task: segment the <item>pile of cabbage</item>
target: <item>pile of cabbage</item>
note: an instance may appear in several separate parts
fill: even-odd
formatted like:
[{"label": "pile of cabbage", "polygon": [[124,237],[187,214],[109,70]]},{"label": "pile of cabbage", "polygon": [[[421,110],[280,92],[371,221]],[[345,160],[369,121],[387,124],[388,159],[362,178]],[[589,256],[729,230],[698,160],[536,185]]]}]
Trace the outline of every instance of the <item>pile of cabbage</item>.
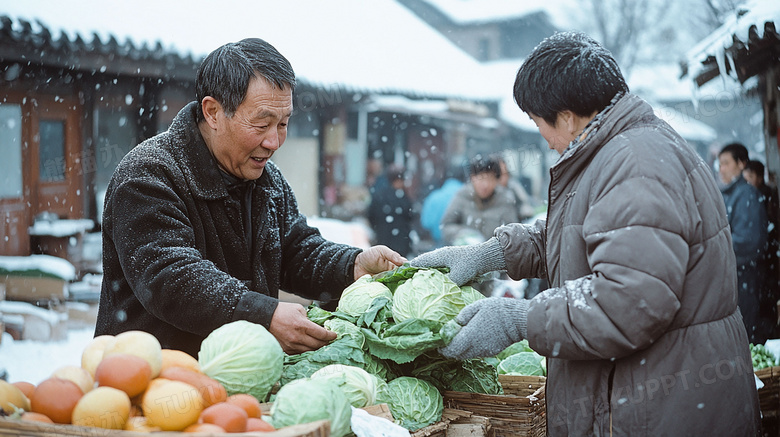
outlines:
[{"label": "pile of cabbage", "polygon": [[[397,423],[413,431],[441,420],[443,408],[442,391],[449,390],[493,394],[503,393],[498,380],[497,362],[491,363],[482,359],[459,361],[443,357],[436,351],[447,344],[440,333],[444,325],[455,318],[464,307],[485,296],[469,286],[459,287],[447,277],[446,271],[437,269],[420,269],[405,265],[380,275],[362,277],[344,290],[336,311],[330,312],[316,306],[309,307],[308,317],[313,321],[337,333],[337,339],[319,350],[286,356],[280,381],[282,387],[302,379],[314,379],[325,373],[340,381],[342,388],[352,393],[352,399],[370,399],[369,391],[376,390],[373,403],[387,403]],[[343,382],[349,378],[333,377],[333,370],[339,367],[359,369],[376,378],[379,382],[353,376],[350,383]],[[352,406],[365,406],[361,402]]]},{"label": "pile of cabbage", "polygon": [[[337,339],[320,349],[295,355],[285,355],[276,340],[263,326],[244,321],[229,323],[212,332],[202,343],[198,359],[205,374],[223,383],[229,394],[250,393],[262,402],[273,401],[271,415],[267,419],[277,428],[324,419],[330,420],[332,436],[349,436],[352,409],[387,402],[395,421],[412,432],[441,420],[443,408],[442,392],[447,390],[491,394],[503,394],[498,378],[499,373],[544,374],[542,358],[523,343],[514,344],[496,357],[460,361],[443,357],[436,351],[452,338],[444,328],[467,305],[484,297],[470,286],[459,287],[447,277],[444,270],[415,268],[405,265],[375,277],[364,276],[345,289],[335,312],[330,312],[316,306],[309,306],[309,319],[337,333]],[[280,387],[275,396],[270,393],[278,382]]]}]

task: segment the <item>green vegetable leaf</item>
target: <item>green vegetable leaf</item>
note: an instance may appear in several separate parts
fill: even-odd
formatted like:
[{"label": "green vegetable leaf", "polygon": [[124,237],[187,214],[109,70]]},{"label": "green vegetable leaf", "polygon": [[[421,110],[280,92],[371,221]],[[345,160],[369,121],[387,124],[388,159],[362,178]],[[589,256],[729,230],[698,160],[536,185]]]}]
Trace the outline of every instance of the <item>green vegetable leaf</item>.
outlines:
[{"label": "green vegetable leaf", "polygon": [[439,333],[443,323],[422,319],[409,319],[391,326],[377,334],[372,329],[362,328],[370,352],[378,358],[391,360],[400,364],[411,362],[422,353],[445,346]]}]

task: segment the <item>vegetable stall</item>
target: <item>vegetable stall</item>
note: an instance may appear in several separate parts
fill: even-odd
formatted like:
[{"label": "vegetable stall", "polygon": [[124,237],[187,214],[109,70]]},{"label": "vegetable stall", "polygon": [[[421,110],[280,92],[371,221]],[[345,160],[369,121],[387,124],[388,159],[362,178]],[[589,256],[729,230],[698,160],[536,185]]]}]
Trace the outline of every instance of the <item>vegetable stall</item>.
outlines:
[{"label": "vegetable stall", "polygon": [[[309,436],[346,436],[353,435],[354,416],[384,417],[412,437],[443,436],[462,426],[464,435],[545,435],[544,403],[545,359],[530,349],[525,341],[515,344],[495,357],[457,361],[437,353],[458,330],[453,318],[468,304],[484,297],[470,286],[458,287],[439,269],[418,269],[406,265],[376,276],[364,276],[345,289],[335,312],[312,305],[308,310],[309,319],[337,333],[337,339],[320,349],[287,356],[273,336],[263,326],[244,321],[231,322],[215,330],[203,341],[197,360],[179,351],[162,349],[153,336],[139,331],[95,338],[82,355],[82,365],[41,382],[38,386],[5,383],[0,390],[0,432],[15,435],[86,435],[85,427],[111,429],[106,435],[130,436],[140,432],[159,431],[288,437]],[[44,396],[43,387],[51,385],[63,386],[70,395],[66,398],[53,391]]]}]

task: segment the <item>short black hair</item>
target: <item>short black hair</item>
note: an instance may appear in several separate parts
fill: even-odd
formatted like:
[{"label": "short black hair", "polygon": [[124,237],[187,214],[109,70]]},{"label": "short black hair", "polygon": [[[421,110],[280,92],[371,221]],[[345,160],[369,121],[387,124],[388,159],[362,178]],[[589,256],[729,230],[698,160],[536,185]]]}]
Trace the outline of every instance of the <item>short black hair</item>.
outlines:
[{"label": "short black hair", "polygon": [[754,172],[762,181],[764,178],[765,167],[762,162],[755,160],[750,160],[746,163],[745,170]]},{"label": "short black hair", "polygon": [[514,85],[514,99],[522,111],[540,117],[554,127],[558,113],[568,110],[579,116],[585,117],[605,109],[618,93],[630,91],[617,63],[610,52],[595,40],[584,33],[574,32],[557,32],[537,45],[519,68]]},{"label": "short black hair", "polygon": [[484,173],[493,173],[498,179],[502,175],[498,161],[492,156],[485,156],[478,154],[473,157],[469,162],[469,175],[472,176]]},{"label": "short black hair", "polygon": [[196,83],[197,115],[197,122],[203,121],[202,102],[206,96],[210,96],[217,100],[225,110],[228,116],[232,116],[245,98],[250,81],[258,76],[263,78],[280,89],[288,87],[293,91],[296,83],[295,74],[289,61],[270,44],[259,38],[247,38],[238,42],[226,44],[218,48],[205,57],[198,69]]},{"label": "short black hair", "polygon": [[738,163],[749,163],[749,154],[747,148],[741,143],[736,142],[727,145],[722,148],[718,155],[719,156],[725,153],[730,153],[733,159]]}]

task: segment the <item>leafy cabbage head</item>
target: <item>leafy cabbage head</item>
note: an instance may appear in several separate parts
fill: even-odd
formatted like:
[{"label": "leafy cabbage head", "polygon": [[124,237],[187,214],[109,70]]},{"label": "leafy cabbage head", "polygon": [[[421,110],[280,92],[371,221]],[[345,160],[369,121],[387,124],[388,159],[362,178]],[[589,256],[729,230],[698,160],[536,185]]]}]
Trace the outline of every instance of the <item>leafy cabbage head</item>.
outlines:
[{"label": "leafy cabbage head", "polygon": [[412,377],[405,376],[394,379],[387,383],[387,392],[381,396],[380,401],[388,404],[392,414],[397,423],[410,431],[414,431],[441,420],[443,409],[443,397],[434,385],[424,380]]},{"label": "leafy cabbage head", "polygon": [[498,366],[498,373],[512,375],[539,376],[545,376],[546,370],[543,363],[544,357],[535,352],[529,352],[525,351],[511,355],[501,361]]},{"label": "leafy cabbage head", "polygon": [[470,286],[466,285],[461,287],[461,292],[464,305],[468,305],[477,301],[487,297],[477,290]]},{"label": "leafy cabbage head", "polygon": [[274,427],[279,428],[322,420],[330,420],[330,435],[336,437],[348,436],[351,432],[351,422],[352,406],[342,390],[333,382],[325,378],[310,379],[306,378],[290,382],[280,388],[270,410],[271,422]]},{"label": "leafy cabbage head", "polygon": [[361,408],[375,404],[377,400],[377,394],[381,391],[386,390],[386,382],[362,369],[358,367],[338,364],[333,364],[324,367],[318,370],[311,375],[312,379],[322,378],[330,380],[339,386],[345,394],[351,405],[357,408]]},{"label": "leafy cabbage head", "polygon": [[332,318],[324,322],[324,327],[336,333],[338,338],[347,337],[354,339],[356,343],[362,347],[365,342],[365,337],[360,328],[346,320],[336,318]]},{"label": "leafy cabbage head", "polygon": [[337,310],[341,311],[353,317],[358,317],[365,313],[369,308],[374,299],[382,297],[392,300],[393,295],[389,288],[384,284],[380,282],[373,281],[370,275],[364,275],[349,286],[344,290],[340,299]]},{"label": "leafy cabbage head", "polygon": [[412,278],[398,286],[393,297],[393,317],[396,322],[400,323],[408,319],[419,319],[435,321],[443,324],[455,317],[465,305],[460,288],[443,273],[434,269],[418,270]]},{"label": "leafy cabbage head", "polygon": [[261,325],[245,321],[235,321],[224,325],[211,332],[203,341],[197,358],[203,373],[221,383],[229,395],[247,392],[263,403],[271,389],[282,375],[284,353],[276,338]]}]

